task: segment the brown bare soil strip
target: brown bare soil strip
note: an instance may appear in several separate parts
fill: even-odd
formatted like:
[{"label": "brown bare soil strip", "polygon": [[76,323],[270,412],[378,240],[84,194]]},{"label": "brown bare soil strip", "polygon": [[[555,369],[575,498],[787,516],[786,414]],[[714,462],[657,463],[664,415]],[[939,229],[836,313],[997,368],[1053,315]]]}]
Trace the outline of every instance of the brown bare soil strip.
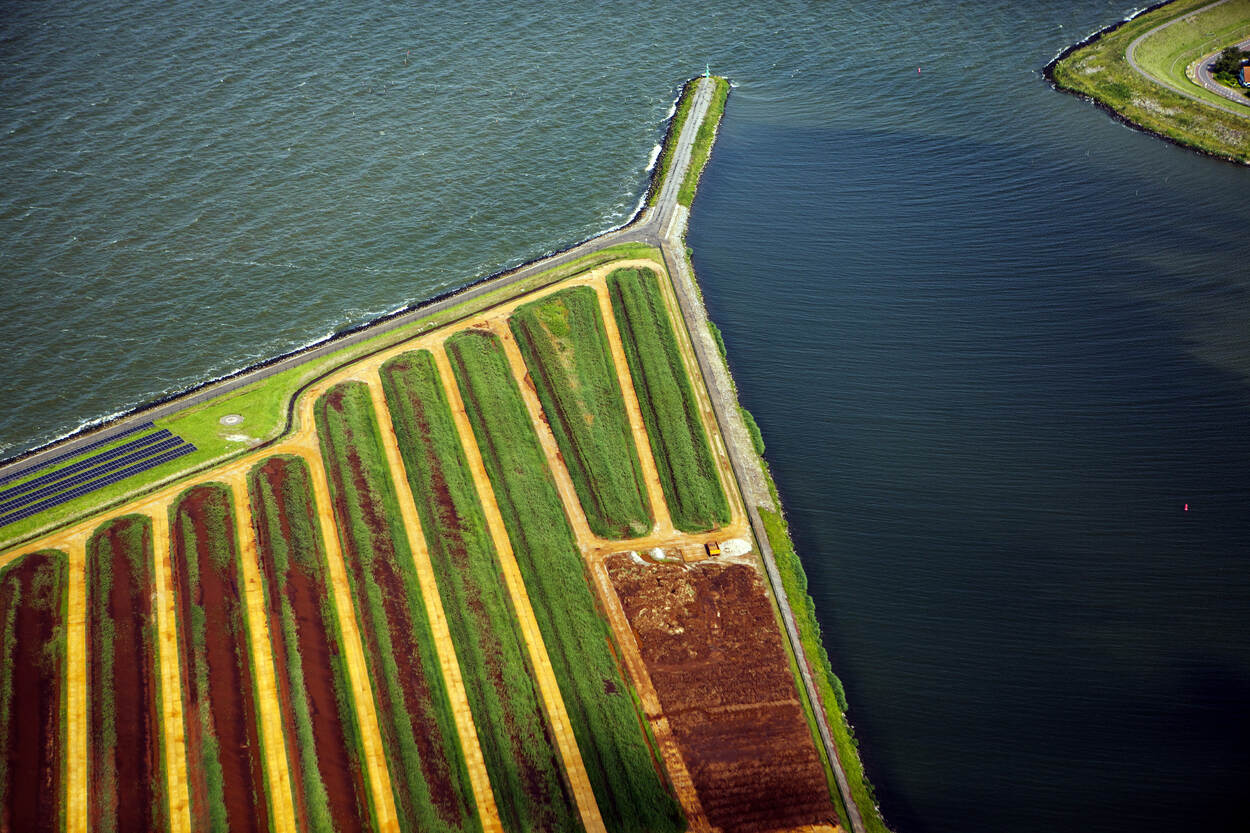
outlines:
[{"label": "brown bare soil strip", "polygon": [[174,584],[178,606],[188,724],[188,774],[192,789],[192,821],[197,830],[211,830],[223,824],[231,831],[262,831],[268,827],[269,816],[249,655],[249,644],[232,502],[227,488],[215,483],[192,487],[176,505],[171,539]]},{"label": "brown bare soil strip", "polygon": [[[369,800],[358,745],[350,742],[343,722],[353,719],[337,692],[347,697],[349,685],[342,661],[326,578],[325,555],[310,492],[296,478],[297,468],[308,469],[300,458],[272,457],[254,471],[252,503],[260,565],[266,577],[269,625],[284,729],[289,745],[295,807],[300,830],[310,829],[309,803],[319,810],[323,802],[331,823],[341,833],[369,828]],[[294,652],[289,656],[284,621],[294,620]],[[312,742],[302,734],[296,717],[296,709],[305,715]],[[258,492],[262,488],[272,495],[272,503]]]},{"label": "brown bare soil strip", "polygon": [[824,771],[803,712],[771,603],[758,571],[751,565],[707,560],[697,565],[640,563],[625,552],[605,558],[605,563],[710,823],[728,833],[758,833],[837,823]]},{"label": "brown bare soil strip", "polygon": [[160,722],[157,706],[156,651],[152,605],[153,591],[153,554],[151,522],[145,517],[131,515],[116,519],[99,528],[87,545],[91,724],[91,830],[100,831],[164,830],[167,823],[160,756]]},{"label": "brown bare soil strip", "polygon": [[47,550],[32,553],[0,573],[0,830],[39,833],[59,833],[62,824],[61,777],[64,649],[63,621],[66,583],[66,557],[64,552]]}]

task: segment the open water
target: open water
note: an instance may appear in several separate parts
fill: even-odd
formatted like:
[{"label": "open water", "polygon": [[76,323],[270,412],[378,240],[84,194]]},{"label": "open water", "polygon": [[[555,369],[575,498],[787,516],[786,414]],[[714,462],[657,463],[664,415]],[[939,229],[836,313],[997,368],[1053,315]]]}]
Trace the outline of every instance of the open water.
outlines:
[{"label": "open water", "polygon": [[677,86],[708,64],[737,82],[688,235],[712,317],[722,325],[744,404],[758,416],[884,815],[901,832],[1243,830],[1250,763],[1250,430],[1250,171],[1200,157],[1124,128],[1091,106],[1048,89],[1039,70],[1060,48],[1134,8],[1110,0],[686,3],[305,4],[66,0],[55,4],[4,3],[0,18],[0,455],[10,456],[107,415],[253,362],[624,222],[635,210]]}]

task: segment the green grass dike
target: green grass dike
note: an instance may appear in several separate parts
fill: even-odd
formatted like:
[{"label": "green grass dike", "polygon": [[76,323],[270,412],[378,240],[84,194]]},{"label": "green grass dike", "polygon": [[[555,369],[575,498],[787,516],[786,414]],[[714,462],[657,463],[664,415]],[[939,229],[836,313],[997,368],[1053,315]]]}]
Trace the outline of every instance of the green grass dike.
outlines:
[{"label": "green grass dike", "polygon": [[[1177,0],[1151,10],[1123,24],[1112,26],[1066,53],[1046,67],[1045,74],[1060,89],[1087,96],[1128,123],[1176,143],[1215,156],[1250,165],[1250,108],[1206,90],[1187,77],[1193,64],[1202,57],[1250,36],[1250,3],[1235,0],[1218,4],[1207,0]],[[1127,56],[1130,45],[1140,38],[1133,55],[1144,75],[1133,68]]]}]

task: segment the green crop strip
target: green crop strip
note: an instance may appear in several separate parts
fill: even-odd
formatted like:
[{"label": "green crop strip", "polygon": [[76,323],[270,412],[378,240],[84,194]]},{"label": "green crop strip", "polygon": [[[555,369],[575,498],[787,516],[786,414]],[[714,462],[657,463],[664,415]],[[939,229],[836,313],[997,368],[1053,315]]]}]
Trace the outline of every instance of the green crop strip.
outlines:
[{"label": "green crop strip", "polygon": [[685,829],[680,808],[656,772],[636,702],[613,656],[611,631],[596,606],[575,541],[543,451],[497,336],[480,330],[464,330],[446,341],[448,355],[548,652],[600,812],[609,831],[660,833]]},{"label": "green crop strip", "polygon": [[[412,559],[367,385],[361,382],[343,382],[316,401],[315,416],[365,652],[401,828],[406,832],[481,830],[471,797],[467,772]],[[420,713],[411,713],[404,687],[425,683],[424,701],[411,703]],[[408,673],[400,673],[401,661]]]},{"label": "green crop strip", "polygon": [[564,787],[550,733],[528,668],[519,626],[511,607],[498,560],[438,371],[429,351],[409,352],[387,362],[382,369],[383,385],[438,584],[500,816],[506,830],[521,833],[534,830],[577,831],[583,827]]},{"label": "green crop strip", "polygon": [[599,537],[621,539],[647,534],[654,521],[620,385],[611,357],[596,292],[588,287],[573,287],[517,308],[509,323],[524,358],[540,401],[572,479],[591,530]]},{"label": "green crop strip", "polygon": [[706,531],[729,522],[729,506],[716,469],[693,390],[654,271],[625,268],[610,272],[607,282],[624,349],[639,400],[665,496],[675,527],[686,532]]},{"label": "green crop strip", "polygon": [[[307,830],[328,833],[336,829],[330,798],[321,775],[318,744],[338,744],[333,751],[341,754],[357,788],[351,796],[334,796],[349,824],[364,825],[370,817],[371,807],[363,788],[361,739],[351,704],[350,683],[341,658],[343,640],[329,585],[325,550],[313,506],[308,467],[304,460],[290,455],[270,458],[252,469],[248,480],[252,503],[273,641],[281,640],[281,652],[285,659],[285,681],[288,687],[295,736],[288,749],[288,757]],[[317,669],[332,680],[334,704],[314,703],[305,674],[304,662],[326,661],[328,667]],[[341,737],[315,737],[312,712],[317,706],[337,719]],[[292,598],[300,592],[316,599],[318,620],[299,621]],[[301,634],[314,645],[315,653],[306,659],[300,650]]]},{"label": "green crop strip", "polygon": [[679,204],[689,207],[692,203],[702,171],[710,155],[717,128],[723,113],[730,87],[728,80],[722,77],[711,77],[714,84],[713,98],[698,131],[691,153],[689,165],[677,198]]},{"label": "green crop strip", "polygon": [[[6,829],[27,830],[37,833],[59,833],[64,824],[62,794],[64,777],[61,768],[66,726],[61,705],[65,689],[65,604],[68,564],[64,552],[43,549],[7,566],[0,576],[0,796]],[[19,767],[10,770],[11,759],[20,761]],[[15,703],[15,687],[24,690]]]}]

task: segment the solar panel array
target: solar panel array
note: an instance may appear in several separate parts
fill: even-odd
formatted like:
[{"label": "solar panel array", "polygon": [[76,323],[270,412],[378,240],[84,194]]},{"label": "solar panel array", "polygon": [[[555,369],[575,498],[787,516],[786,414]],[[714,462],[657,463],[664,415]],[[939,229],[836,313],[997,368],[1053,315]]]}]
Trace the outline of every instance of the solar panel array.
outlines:
[{"label": "solar panel array", "polygon": [[[147,457],[117,470],[108,473],[94,472],[95,478],[67,490],[58,492],[50,496],[0,515],[0,526],[4,526],[32,516],[40,512],[67,502],[74,499],[195,451],[196,447],[189,443],[182,443],[182,438],[174,438],[178,445],[152,457]],[[115,461],[106,468],[113,468],[114,464],[125,465]]]},{"label": "solar panel array", "polygon": [[161,429],[153,433],[92,456],[86,459],[12,487],[0,491],[0,503],[6,502],[18,495],[49,483],[57,481],[123,455],[129,452],[172,436],[168,429]]},{"label": "solar panel array", "polygon": [[153,423],[149,421],[93,442],[79,447],[71,451],[45,461],[0,476],[0,484],[6,483],[19,478],[31,472],[80,455],[85,452],[110,443],[122,437],[155,427]]},{"label": "solar panel array", "polygon": [[44,497],[64,490],[117,470],[129,464],[171,449],[183,443],[180,437],[173,436],[152,446],[142,448],[118,458],[38,489],[34,491],[9,500],[0,502],[0,514],[34,502]]}]

